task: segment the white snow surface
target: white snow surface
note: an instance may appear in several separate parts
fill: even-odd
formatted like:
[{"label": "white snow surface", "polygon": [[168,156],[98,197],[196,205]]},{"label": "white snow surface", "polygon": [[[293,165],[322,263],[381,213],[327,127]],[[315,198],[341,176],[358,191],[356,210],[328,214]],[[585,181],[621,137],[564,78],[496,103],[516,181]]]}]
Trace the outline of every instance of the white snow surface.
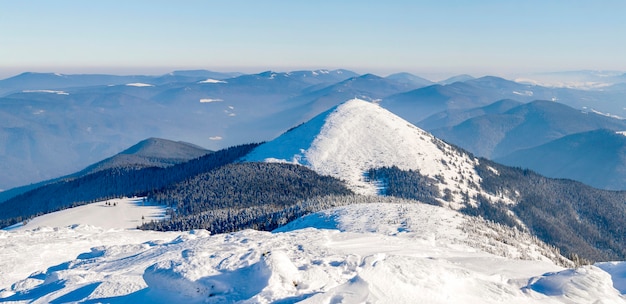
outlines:
[{"label": "white snow surface", "polygon": [[532,91],[527,91],[529,90],[521,92],[517,91],[513,91],[512,93],[517,95],[524,96],[533,96],[534,94],[534,92]]},{"label": "white snow surface", "polygon": [[142,216],[144,221],[160,220],[164,218],[165,214],[165,208],[144,202],[143,198],[136,198],[112,199],[67,209],[57,212],[43,215],[35,218],[24,224],[18,224],[5,229],[6,230],[28,230],[40,227],[62,227],[74,225],[88,225],[97,226],[106,229],[124,229],[135,228],[142,224]]},{"label": "white snow surface", "polygon": [[608,117],[617,119],[622,120],[626,119],[626,118],[616,115],[609,113],[605,113],[598,111],[594,109],[593,109],[590,111],[596,114]]},{"label": "white snow surface", "polygon": [[[377,193],[377,185],[373,182],[368,182],[364,175],[368,169],[375,168],[396,166],[404,170],[419,170],[421,174],[439,179],[441,192],[446,187],[452,191],[454,198],[450,206],[455,209],[463,205],[461,192],[468,192],[472,198],[476,193],[481,180],[474,168],[478,160],[459,152],[430,134],[374,103],[356,99],[352,99],[283,134],[277,138],[258,147],[245,157],[245,161],[284,162],[304,165],[323,175],[330,175],[345,181],[352,190],[360,194],[372,195]],[[493,201],[501,199],[493,196]]]},{"label": "white snow surface", "polygon": [[513,81],[520,83],[546,87],[559,88],[565,88],[585,90],[599,89],[607,87],[612,85],[615,83],[608,82],[586,81],[568,81],[546,80],[538,80],[527,78],[517,78]]},{"label": "white snow surface", "polygon": [[24,90],[21,92],[26,93],[47,93],[61,95],[69,95],[69,93],[63,91],[53,90]]},{"label": "white snow surface", "polygon": [[203,98],[199,100],[202,103],[208,103],[217,102],[221,102],[224,100],[217,98]]},{"label": "white snow surface", "polygon": [[[536,245],[522,237],[499,241],[495,238],[483,239],[465,228],[474,225],[478,230],[495,231],[494,227],[445,208],[415,203],[374,203],[340,207],[306,216],[273,233],[248,230],[227,234],[211,235],[206,231],[167,233],[119,229],[108,230],[86,225],[18,231],[0,231],[0,302],[47,303],[83,302],[90,303],[441,303],[619,303],[624,301],[625,264],[616,262],[565,270],[540,254],[532,254],[525,261],[514,254],[518,250],[539,253]],[[500,249],[493,252],[513,256],[508,258],[484,251],[482,244]]]},{"label": "white snow surface", "polygon": [[206,83],[228,83],[225,81],[219,80],[208,78],[210,79],[207,79],[203,81],[197,82],[201,84]]},{"label": "white snow surface", "polygon": [[127,84],[126,85],[126,86],[139,87],[152,87],[155,85],[144,83],[129,83]]}]

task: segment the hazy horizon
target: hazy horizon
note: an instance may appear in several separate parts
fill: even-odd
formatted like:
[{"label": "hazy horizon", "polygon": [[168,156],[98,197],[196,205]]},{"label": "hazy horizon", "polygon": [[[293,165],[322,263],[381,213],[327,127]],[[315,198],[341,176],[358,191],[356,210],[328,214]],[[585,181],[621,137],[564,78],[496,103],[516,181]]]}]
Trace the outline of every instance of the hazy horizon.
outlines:
[{"label": "hazy horizon", "polygon": [[526,77],[532,75],[540,75],[544,73],[561,73],[585,71],[609,72],[613,73],[626,74],[626,71],[614,70],[593,70],[589,69],[581,70],[520,71],[513,72],[463,71],[429,71],[385,70],[372,71],[361,68],[329,67],[247,67],[234,68],[222,67],[211,68],[203,67],[88,67],[66,68],[62,67],[50,68],[36,68],[34,67],[21,70],[0,69],[0,80],[7,79],[21,74],[30,72],[35,73],[55,73],[71,75],[86,74],[129,75],[136,75],[159,76],[176,71],[193,70],[206,70],[214,72],[231,73],[258,74],[266,71],[283,72],[289,72],[301,70],[330,70],[343,69],[352,71],[361,74],[373,74],[384,77],[397,73],[409,73],[435,82],[444,80],[455,76],[464,75],[469,75],[477,78],[485,76],[495,76],[507,79],[513,79],[519,77]]},{"label": "hazy horizon", "polygon": [[439,78],[460,74],[501,76],[537,72],[584,70],[626,70],[626,43],[621,39],[626,33],[626,23],[622,22],[622,12],[626,11],[626,2],[610,0],[573,4],[564,0],[546,1],[533,0],[516,3],[488,0],[470,3],[462,1],[419,1],[367,2],[351,0],[338,2],[325,0],[312,3],[269,1],[232,1],[224,2],[188,1],[183,4],[163,1],[134,1],[122,4],[102,1],[79,2],[61,0],[52,2],[5,2],[0,7],[0,75],[3,79],[26,71],[68,73],[161,74],[178,69],[202,69],[251,73],[267,70],[333,69],[344,68],[360,73],[373,73],[382,76],[397,72],[407,72],[424,77]]}]

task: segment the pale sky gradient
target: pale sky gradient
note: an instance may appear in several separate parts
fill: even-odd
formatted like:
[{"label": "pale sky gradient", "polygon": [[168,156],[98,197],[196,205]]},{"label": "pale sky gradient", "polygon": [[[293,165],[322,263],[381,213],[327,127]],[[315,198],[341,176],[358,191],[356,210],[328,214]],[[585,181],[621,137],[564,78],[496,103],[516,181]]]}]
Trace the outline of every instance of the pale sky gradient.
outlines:
[{"label": "pale sky gradient", "polygon": [[260,72],[266,70],[288,71],[297,69],[344,68],[363,73],[370,72],[382,75],[403,71],[419,75],[468,73],[501,75],[506,73],[555,71],[587,69],[626,71],[626,0],[581,1],[571,0],[475,0],[378,1],[354,0],[283,1],[238,0],[216,1],[138,1],[0,0],[0,79],[26,71],[76,73],[160,74],[176,69],[206,69],[220,71]]}]

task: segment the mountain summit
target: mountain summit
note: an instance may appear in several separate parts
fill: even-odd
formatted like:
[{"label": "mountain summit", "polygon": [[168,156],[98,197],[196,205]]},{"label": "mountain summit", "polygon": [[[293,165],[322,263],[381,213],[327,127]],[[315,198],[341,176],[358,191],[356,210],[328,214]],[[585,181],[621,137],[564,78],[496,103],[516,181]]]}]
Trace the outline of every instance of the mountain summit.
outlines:
[{"label": "mountain summit", "polygon": [[137,168],[144,167],[166,167],[196,158],[211,152],[201,147],[189,143],[158,138],[148,138],[119,153],[116,155],[88,167],[78,174],[82,175],[116,167],[133,167]]},{"label": "mountain summit", "polygon": [[478,184],[480,179],[474,168],[477,161],[467,154],[455,149],[378,105],[364,100],[352,99],[337,106],[317,116],[309,121],[258,147],[246,157],[246,161],[286,162],[304,165],[323,175],[328,175],[344,180],[353,191],[363,194],[376,194],[376,184],[368,182],[364,172],[370,169],[395,166],[404,170],[419,170],[421,174],[436,179],[452,191],[468,191],[473,194],[474,189],[470,189],[464,184]]}]

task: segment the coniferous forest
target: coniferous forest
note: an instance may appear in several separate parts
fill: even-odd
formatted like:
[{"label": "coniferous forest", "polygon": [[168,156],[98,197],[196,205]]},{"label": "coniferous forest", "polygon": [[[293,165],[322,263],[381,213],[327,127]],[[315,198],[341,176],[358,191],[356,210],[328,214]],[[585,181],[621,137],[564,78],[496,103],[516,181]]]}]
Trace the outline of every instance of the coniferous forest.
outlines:
[{"label": "coniferous forest", "polygon": [[0,227],[5,227],[28,219],[36,216],[97,201],[115,198],[137,196],[143,196],[150,192],[181,181],[185,179],[233,162],[245,155],[259,144],[247,144],[224,149],[175,166],[165,168],[157,167],[142,168],[138,169],[131,167],[118,167],[100,171],[80,177],[56,182],[34,189],[4,202],[0,204]]},{"label": "coniferous forest", "polygon": [[[590,260],[601,261],[621,259],[626,258],[626,236],[625,232],[626,222],[626,192],[595,189],[576,181],[546,178],[529,170],[504,166],[482,158],[476,169],[482,179],[481,185],[484,190],[499,196],[512,196],[517,203],[509,206],[502,201],[492,201],[480,195],[474,199],[481,203],[474,207],[470,206],[463,207],[460,211],[468,215],[481,217],[502,224],[519,228],[526,227],[541,240],[558,248],[566,255],[576,255]],[[370,170],[368,175],[373,179],[379,179],[387,195],[405,198],[416,198],[425,202],[436,203],[436,198],[445,200],[447,192],[432,189],[437,186],[427,177],[422,175],[417,171],[404,171],[395,167]],[[433,196],[429,199],[423,199],[426,192]],[[523,223],[515,221],[513,214]]]},{"label": "coniferous forest", "polygon": [[337,196],[353,194],[340,180],[326,176],[321,176],[304,166],[276,163],[238,163],[222,167],[186,180],[164,190],[148,194],[148,200],[169,206],[174,209],[169,220],[148,223],[142,226],[143,229],[170,230],[208,229],[213,233],[229,232],[247,228],[263,230],[271,230],[310,212],[321,210],[310,198],[332,195]]}]

